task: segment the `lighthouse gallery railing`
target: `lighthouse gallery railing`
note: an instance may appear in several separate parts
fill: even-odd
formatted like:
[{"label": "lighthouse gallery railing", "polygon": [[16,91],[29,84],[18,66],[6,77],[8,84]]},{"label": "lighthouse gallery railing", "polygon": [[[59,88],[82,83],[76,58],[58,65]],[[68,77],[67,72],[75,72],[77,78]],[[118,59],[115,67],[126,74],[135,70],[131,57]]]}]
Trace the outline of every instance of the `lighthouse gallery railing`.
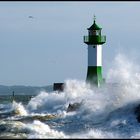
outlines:
[{"label": "lighthouse gallery railing", "polygon": [[84,43],[89,44],[104,44],[106,41],[106,36],[97,36],[94,35],[90,36],[84,36]]}]

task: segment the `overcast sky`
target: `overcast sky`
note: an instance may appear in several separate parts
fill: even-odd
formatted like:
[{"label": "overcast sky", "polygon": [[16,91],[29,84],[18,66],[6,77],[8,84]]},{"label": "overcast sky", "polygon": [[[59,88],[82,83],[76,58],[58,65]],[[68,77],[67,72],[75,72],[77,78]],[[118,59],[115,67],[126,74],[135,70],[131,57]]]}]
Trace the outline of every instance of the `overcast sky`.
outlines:
[{"label": "overcast sky", "polygon": [[[107,42],[103,46],[103,72],[104,78],[111,65],[111,63],[117,53],[122,52],[127,55],[132,59],[136,58],[136,61],[140,62],[140,22],[140,2],[100,2],[70,2],[66,1],[52,2],[10,2],[0,2],[0,85],[20,85],[41,86],[53,84],[55,82],[63,82],[67,79],[85,80],[87,72],[87,45],[83,43],[83,36],[88,34],[87,28],[91,26],[93,22],[93,16],[96,15],[96,23],[102,27],[102,34],[107,36]],[[30,15],[34,18],[29,18]]]}]

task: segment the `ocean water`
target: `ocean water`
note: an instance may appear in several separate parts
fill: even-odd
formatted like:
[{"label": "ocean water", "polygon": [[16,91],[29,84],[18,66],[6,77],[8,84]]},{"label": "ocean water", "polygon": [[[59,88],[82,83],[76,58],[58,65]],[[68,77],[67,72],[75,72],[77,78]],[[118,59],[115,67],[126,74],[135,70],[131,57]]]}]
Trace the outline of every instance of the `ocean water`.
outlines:
[{"label": "ocean water", "polygon": [[[66,85],[63,92],[51,91],[53,92],[46,92],[42,91],[35,96],[27,95],[16,95],[13,101],[12,96],[0,96],[0,138],[22,138],[26,139],[33,138],[140,138],[140,124],[137,120],[134,112],[136,106],[140,104],[140,83],[139,66],[132,62],[127,58],[123,55],[120,54],[115,57],[112,67],[109,70],[106,77],[106,84],[99,88],[91,86],[84,81],[80,81],[75,79],[70,79],[65,81]],[[67,112],[67,109],[70,103],[81,103],[81,105],[76,111]]]}]

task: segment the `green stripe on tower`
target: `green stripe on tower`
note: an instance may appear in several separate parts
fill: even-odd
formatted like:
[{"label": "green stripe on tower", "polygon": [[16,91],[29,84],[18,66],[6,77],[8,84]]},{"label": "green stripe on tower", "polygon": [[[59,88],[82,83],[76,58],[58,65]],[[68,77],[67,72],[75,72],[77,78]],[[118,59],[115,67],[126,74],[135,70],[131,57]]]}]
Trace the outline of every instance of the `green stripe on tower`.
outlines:
[{"label": "green stripe on tower", "polygon": [[100,86],[104,81],[102,77],[102,66],[88,66],[87,76],[86,81],[91,84]]}]

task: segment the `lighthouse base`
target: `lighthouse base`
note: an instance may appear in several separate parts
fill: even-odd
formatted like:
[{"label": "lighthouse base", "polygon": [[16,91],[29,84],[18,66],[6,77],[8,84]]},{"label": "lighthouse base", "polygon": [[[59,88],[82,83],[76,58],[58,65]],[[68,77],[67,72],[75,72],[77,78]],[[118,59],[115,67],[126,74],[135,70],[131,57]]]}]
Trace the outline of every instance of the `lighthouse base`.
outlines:
[{"label": "lighthouse base", "polygon": [[87,76],[86,80],[88,84],[89,83],[92,85],[98,86],[98,87],[106,81],[102,78],[102,66],[88,66]]}]

